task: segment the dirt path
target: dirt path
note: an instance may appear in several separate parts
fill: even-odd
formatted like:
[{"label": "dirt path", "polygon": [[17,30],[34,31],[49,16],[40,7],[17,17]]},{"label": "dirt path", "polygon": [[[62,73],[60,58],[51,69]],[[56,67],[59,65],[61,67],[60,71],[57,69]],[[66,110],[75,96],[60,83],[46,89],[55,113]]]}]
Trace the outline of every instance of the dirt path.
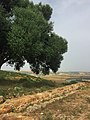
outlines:
[{"label": "dirt path", "polygon": [[9,100],[7,100],[2,104],[0,104],[0,120],[39,120],[39,119],[32,116],[31,113],[42,108],[44,108],[48,105],[55,102],[55,101],[65,98],[67,96],[71,95],[75,93],[81,88],[87,86],[87,84],[83,82],[81,83],[79,83],[63,87],[59,88],[58,88],[51,90],[45,92],[39,93],[32,95],[23,96],[18,98],[14,98]]}]

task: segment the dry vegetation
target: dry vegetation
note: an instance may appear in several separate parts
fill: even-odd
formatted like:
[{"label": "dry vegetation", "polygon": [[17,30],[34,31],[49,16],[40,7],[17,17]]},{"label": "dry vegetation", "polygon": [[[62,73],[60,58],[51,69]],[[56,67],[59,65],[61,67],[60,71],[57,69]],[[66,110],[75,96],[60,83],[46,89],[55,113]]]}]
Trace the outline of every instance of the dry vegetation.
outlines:
[{"label": "dry vegetation", "polygon": [[47,81],[47,80],[27,75],[16,73],[0,71],[0,94],[2,97],[1,96],[0,111],[0,120],[90,120],[90,82],[82,82],[74,84],[68,85],[64,81],[63,85],[61,81],[59,84],[58,84],[51,81]]},{"label": "dry vegetation", "polygon": [[67,80],[68,79],[89,79],[90,81],[90,73],[84,73],[86,72],[82,73],[77,73],[79,74],[73,73],[68,73],[56,74],[52,74],[44,76],[42,76],[40,77],[48,80],[51,80],[56,82],[61,83]]},{"label": "dry vegetation", "polygon": [[[36,110],[36,115],[41,113],[39,112],[42,112],[43,113],[42,118],[44,118],[46,120],[49,116],[50,120],[90,120],[90,87],[85,87],[87,88],[83,88],[77,91],[77,92],[70,95],[62,99],[58,100],[53,103],[49,104],[46,108],[42,109],[38,112]],[[90,86],[90,83],[89,84]]]}]

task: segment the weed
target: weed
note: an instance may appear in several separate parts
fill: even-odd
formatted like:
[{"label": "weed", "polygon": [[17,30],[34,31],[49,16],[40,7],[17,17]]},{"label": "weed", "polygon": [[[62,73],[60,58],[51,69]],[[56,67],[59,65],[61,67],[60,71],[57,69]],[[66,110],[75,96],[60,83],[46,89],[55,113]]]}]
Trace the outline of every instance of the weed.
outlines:
[{"label": "weed", "polygon": [[49,112],[44,116],[43,116],[42,120],[53,120],[52,114]]}]

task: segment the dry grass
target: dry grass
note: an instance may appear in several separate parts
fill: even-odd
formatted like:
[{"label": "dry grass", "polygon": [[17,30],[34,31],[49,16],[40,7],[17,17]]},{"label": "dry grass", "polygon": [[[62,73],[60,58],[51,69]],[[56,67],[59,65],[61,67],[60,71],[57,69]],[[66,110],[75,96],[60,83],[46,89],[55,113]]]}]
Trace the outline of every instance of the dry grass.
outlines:
[{"label": "dry grass", "polygon": [[40,77],[48,80],[56,81],[54,82],[60,83],[64,82],[68,79],[82,79],[83,78],[90,79],[90,75],[84,74],[86,75],[76,74],[61,74],[63,75],[55,74],[49,74],[51,75],[42,76]]},{"label": "dry grass", "polygon": [[[48,116],[48,113],[50,113],[52,117],[52,120],[90,120],[90,87],[88,87],[84,89],[81,89],[77,92],[63,99],[50,104],[45,108],[40,110],[38,113],[39,115],[42,111],[43,115],[44,116]],[[37,110],[36,113],[37,115]],[[42,120],[42,118],[40,119]],[[89,84],[90,86],[90,83]]]}]

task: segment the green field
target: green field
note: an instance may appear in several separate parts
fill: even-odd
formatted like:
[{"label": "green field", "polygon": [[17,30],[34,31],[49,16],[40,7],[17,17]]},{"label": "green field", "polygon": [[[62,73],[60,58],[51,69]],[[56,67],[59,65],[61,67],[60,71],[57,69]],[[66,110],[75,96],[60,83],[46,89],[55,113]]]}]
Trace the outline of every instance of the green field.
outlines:
[{"label": "green field", "polygon": [[51,80],[47,80],[43,78],[33,76],[25,74],[20,73],[18,72],[14,72],[4,71],[0,70],[0,94],[2,97],[3,95],[5,99],[17,97],[24,95],[28,95],[37,93],[45,91],[50,89],[54,89],[55,88],[64,86],[69,85],[77,82],[73,82],[69,83],[68,82],[58,83]]},{"label": "green field", "polygon": [[22,95],[33,94],[38,92],[42,92],[49,89],[52,89],[58,86],[57,85],[56,83],[49,80],[41,79],[43,78],[35,77],[30,75],[22,74],[17,72],[13,72],[3,71],[0,70],[0,95],[5,96],[3,97],[8,98],[17,97]]}]

